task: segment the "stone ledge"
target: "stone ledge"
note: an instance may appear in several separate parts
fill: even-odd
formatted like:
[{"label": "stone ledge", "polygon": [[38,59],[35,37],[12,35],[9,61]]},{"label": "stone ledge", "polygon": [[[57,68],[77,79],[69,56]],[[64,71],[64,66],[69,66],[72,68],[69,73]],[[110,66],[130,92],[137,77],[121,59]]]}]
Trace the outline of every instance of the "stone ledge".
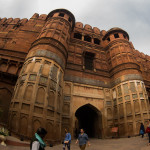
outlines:
[{"label": "stone ledge", "polygon": [[[30,143],[29,142],[21,141],[18,139],[14,137],[8,136],[6,142],[5,141],[6,145],[16,146],[29,147],[30,145]],[[0,141],[1,141],[1,140],[0,139]]]}]

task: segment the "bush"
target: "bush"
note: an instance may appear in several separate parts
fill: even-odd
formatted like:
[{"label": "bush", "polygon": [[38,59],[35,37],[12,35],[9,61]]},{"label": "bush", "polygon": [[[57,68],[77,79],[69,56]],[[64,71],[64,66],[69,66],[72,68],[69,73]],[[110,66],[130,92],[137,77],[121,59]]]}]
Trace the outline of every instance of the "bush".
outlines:
[{"label": "bush", "polygon": [[6,128],[2,127],[0,129],[0,135],[8,136],[9,134],[9,132]]}]

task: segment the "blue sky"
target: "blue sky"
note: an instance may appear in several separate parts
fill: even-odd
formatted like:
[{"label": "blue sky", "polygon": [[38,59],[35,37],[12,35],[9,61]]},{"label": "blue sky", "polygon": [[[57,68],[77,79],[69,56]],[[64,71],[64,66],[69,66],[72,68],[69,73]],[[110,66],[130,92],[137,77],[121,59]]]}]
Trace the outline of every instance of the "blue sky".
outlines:
[{"label": "blue sky", "polygon": [[136,49],[146,54],[150,55],[150,4],[150,0],[0,0],[0,17],[2,18],[6,17],[7,18],[30,18],[35,13],[43,14],[47,14],[54,9],[63,8],[70,10],[75,16],[77,22],[81,22],[84,24],[88,24],[93,27],[97,27],[101,30],[108,30],[114,27],[119,27],[123,29],[128,32],[131,41]]}]

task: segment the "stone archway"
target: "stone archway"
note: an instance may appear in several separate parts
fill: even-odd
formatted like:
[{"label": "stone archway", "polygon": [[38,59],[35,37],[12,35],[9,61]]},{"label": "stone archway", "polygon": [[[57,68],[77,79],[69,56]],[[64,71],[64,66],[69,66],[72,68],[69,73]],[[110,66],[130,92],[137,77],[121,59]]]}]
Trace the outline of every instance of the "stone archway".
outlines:
[{"label": "stone archway", "polygon": [[77,119],[75,122],[75,127],[76,133],[76,135],[78,131],[79,133],[79,129],[82,128],[83,128],[88,135],[89,137],[96,138],[102,138],[102,117],[101,113],[97,108],[90,104],[85,104],[87,105],[84,105],[77,109],[77,112],[76,110],[75,115]]},{"label": "stone archway", "polygon": [[9,89],[5,88],[0,88],[0,108],[2,108],[2,115],[0,117],[0,123],[7,124],[8,122],[8,116],[9,108],[11,100],[12,94]]}]

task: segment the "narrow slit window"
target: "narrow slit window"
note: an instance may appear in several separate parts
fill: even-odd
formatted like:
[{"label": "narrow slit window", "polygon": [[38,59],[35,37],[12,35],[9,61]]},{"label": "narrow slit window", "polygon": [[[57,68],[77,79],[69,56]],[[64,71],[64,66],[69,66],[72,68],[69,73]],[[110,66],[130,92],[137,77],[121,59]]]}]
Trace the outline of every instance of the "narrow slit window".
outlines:
[{"label": "narrow slit window", "polygon": [[124,33],[123,35],[126,40],[126,35]]},{"label": "narrow slit window", "polygon": [[78,39],[82,39],[82,35],[79,33],[74,33],[74,38]]},{"label": "narrow slit window", "polygon": [[64,13],[60,13],[59,15],[60,17],[64,17]]},{"label": "narrow slit window", "polygon": [[85,69],[89,70],[93,70],[94,68],[94,62],[93,64],[95,55],[94,53],[86,52],[84,56],[84,61]]},{"label": "narrow slit window", "polygon": [[116,38],[119,38],[119,36],[117,32],[116,34],[114,34],[115,39]]},{"label": "narrow slit window", "polygon": [[69,17],[68,21],[71,22],[71,18]]}]

